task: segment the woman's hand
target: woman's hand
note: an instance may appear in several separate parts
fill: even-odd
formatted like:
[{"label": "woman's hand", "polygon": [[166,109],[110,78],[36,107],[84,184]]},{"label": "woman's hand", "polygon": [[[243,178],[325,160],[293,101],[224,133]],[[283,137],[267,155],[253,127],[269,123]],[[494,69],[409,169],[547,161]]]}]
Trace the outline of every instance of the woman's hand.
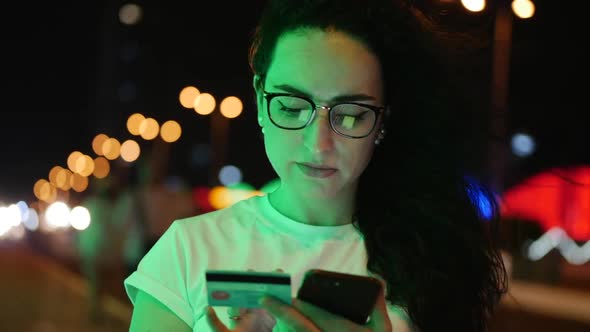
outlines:
[{"label": "woman's hand", "polygon": [[329,332],[335,331],[360,332],[392,332],[392,325],[388,316],[383,290],[382,291],[366,325],[359,325],[349,320],[333,314],[318,307],[295,298],[293,300],[293,304],[289,305],[270,297],[265,297],[262,302],[263,307],[277,319],[277,330],[281,332],[291,331],[304,332],[318,332],[322,331]]},{"label": "woman's hand", "polygon": [[[207,318],[211,327],[217,332],[235,331],[236,332],[271,332],[276,322],[274,318],[264,309],[236,308],[229,308],[227,313],[232,321],[232,324],[229,328],[223,324],[212,308],[208,308],[207,314]],[[285,272],[280,268],[276,268],[274,272]],[[255,269],[247,269],[247,271],[253,272]]]},{"label": "woman's hand", "polygon": [[211,327],[217,332],[226,332],[230,331],[239,332],[271,332],[275,324],[274,318],[267,313],[265,309],[239,309],[239,315],[231,316],[231,312],[229,317],[238,317],[234,320],[235,324],[230,327],[225,326],[223,322],[218,318],[213,308],[208,306],[207,313],[207,318]]}]

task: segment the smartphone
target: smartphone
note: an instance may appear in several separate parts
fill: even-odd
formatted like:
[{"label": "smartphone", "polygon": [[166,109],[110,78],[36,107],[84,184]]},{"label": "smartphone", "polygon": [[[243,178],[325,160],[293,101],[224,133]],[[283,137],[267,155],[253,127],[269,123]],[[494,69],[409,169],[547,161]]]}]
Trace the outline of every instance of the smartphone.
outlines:
[{"label": "smartphone", "polygon": [[291,278],[289,274],[280,272],[259,272],[226,270],[207,270],[205,274],[208,304],[212,306],[221,306],[247,308],[259,308],[258,300],[265,295],[271,295],[286,303],[291,304]]},{"label": "smartphone", "polygon": [[322,308],[332,313],[348,319],[360,325],[367,323],[369,317],[375,305],[382,288],[382,284],[377,278],[317,269],[311,269],[305,273],[302,285],[297,294],[297,298]]}]

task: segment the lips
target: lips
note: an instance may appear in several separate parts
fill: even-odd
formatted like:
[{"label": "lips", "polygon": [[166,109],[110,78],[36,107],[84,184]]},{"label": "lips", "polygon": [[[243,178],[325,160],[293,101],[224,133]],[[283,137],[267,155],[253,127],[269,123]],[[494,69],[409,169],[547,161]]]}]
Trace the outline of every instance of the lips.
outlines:
[{"label": "lips", "polygon": [[297,163],[297,165],[302,172],[306,175],[310,177],[319,178],[324,178],[328,177],[332,175],[337,171],[336,169],[324,166],[306,163]]}]

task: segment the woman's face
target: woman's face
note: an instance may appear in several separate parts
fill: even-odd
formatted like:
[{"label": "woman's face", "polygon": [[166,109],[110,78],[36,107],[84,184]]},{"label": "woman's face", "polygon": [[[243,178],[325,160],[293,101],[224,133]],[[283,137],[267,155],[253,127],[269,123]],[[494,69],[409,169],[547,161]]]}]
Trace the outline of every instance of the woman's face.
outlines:
[{"label": "woman's face", "polygon": [[[317,105],[332,106],[338,99],[383,107],[383,90],[380,64],[376,56],[359,41],[342,32],[330,30],[306,29],[287,33],[279,38],[274,53],[273,58],[265,77],[264,90],[271,93],[290,93],[311,98]],[[318,107],[314,120],[306,127],[298,130],[288,130],[277,127],[269,120],[266,101],[261,90],[257,88],[258,114],[258,122],[264,129],[264,139],[266,152],[270,162],[282,181],[281,189],[302,193],[310,197],[333,197],[342,193],[349,194],[356,190],[357,180],[366,167],[373,153],[375,136],[379,129],[379,123],[368,137],[354,139],[342,136],[331,130],[327,111]]]}]

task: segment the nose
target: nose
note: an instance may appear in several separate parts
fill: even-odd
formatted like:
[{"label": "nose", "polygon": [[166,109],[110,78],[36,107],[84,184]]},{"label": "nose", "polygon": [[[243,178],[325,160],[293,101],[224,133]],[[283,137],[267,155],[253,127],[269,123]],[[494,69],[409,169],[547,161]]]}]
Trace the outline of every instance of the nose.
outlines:
[{"label": "nose", "polygon": [[304,128],[304,144],[307,149],[315,154],[325,152],[331,150],[333,147],[333,132],[330,125],[329,115],[327,109],[318,108],[314,117],[309,125]]}]

